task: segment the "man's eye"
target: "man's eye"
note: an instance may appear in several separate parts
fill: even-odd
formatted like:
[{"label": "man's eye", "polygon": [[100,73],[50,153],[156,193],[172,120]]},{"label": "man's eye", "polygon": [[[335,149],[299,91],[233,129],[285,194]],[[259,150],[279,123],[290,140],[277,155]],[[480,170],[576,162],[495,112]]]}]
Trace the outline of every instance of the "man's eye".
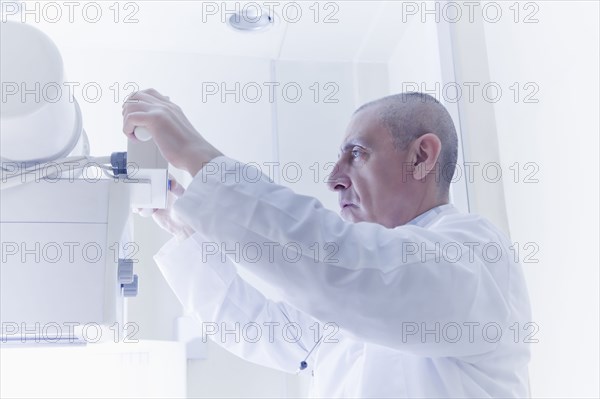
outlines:
[{"label": "man's eye", "polygon": [[360,157],[362,153],[360,149],[354,148],[351,152],[352,157],[354,158],[358,158]]}]

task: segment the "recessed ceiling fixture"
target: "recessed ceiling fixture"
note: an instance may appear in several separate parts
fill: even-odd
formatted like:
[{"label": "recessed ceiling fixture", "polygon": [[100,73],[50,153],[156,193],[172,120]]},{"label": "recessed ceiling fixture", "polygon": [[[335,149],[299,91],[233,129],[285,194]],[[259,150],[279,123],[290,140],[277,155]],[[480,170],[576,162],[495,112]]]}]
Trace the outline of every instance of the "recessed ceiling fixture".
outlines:
[{"label": "recessed ceiling fixture", "polygon": [[269,14],[268,11],[262,9],[257,4],[253,4],[242,8],[242,9],[229,17],[227,23],[233,28],[240,31],[262,31],[267,29],[274,24],[274,16]]}]

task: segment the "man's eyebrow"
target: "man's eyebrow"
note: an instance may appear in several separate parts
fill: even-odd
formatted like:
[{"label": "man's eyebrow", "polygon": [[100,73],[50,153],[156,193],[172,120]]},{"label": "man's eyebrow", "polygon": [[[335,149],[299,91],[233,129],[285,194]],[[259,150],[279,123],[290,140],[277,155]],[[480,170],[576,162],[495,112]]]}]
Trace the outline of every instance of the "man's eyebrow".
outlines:
[{"label": "man's eyebrow", "polygon": [[365,142],[361,140],[353,140],[346,143],[341,147],[340,148],[340,152],[346,152],[352,149],[353,147],[358,146],[365,148],[369,148],[369,145]]}]

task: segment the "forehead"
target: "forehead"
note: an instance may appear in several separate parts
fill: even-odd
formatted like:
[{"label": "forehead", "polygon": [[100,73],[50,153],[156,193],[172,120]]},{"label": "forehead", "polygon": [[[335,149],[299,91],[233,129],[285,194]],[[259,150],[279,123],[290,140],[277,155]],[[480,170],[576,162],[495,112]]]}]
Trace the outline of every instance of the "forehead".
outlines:
[{"label": "forehead", "polygon": [[370,148],[374,148],[387,146],[392,143],[391,135],[388,129],[380,122],[376,106],[364,109],[353,115],[347,127],[343,141],[342,140],[341,150],[347,149],[347,147],[354,145],[359,145]]}]

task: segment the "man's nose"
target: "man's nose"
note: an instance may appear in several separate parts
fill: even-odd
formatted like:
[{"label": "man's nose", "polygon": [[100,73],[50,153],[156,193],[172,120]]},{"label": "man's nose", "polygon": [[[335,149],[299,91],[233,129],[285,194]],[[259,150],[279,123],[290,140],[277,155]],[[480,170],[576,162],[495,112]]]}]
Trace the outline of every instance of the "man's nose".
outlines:
[{"label": "man's nose", "polygon": [[346,172],[342,168],[339,162],[334,165],[333,170],[329,176],[327,180],[327,185],[330,190],[334,191],[338,191],[349,188],[351,184],[351,182]]}]

